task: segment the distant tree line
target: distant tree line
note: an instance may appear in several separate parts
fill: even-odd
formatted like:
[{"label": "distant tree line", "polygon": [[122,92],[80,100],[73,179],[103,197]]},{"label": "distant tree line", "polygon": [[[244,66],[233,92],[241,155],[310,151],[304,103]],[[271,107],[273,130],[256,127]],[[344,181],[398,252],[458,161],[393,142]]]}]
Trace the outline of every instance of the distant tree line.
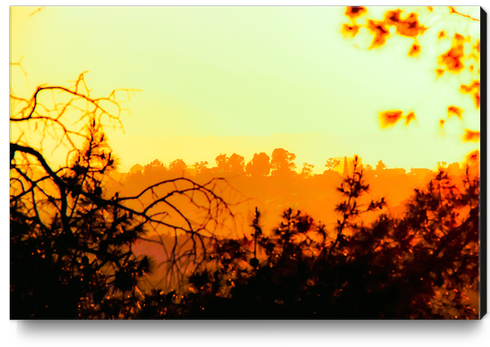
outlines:
[{"label": "distant tree line", "polygon": [[[234,152],[231,156],[222,153],[215,158],[216,163],[216,167],[209,167],[209,163],[206,161],[195,162],[192,166],[188,166],[182,159],[177,159],[171,162],[167,165],[157,159],[143,166],[139,164],[133,165],[128,174],[135,174],[139,172],[147,176],[152,176],[160,174],[167,174],[179,176],[192,172],[194,176],[205,174],[211,174],[215,176],[235,176],[244,175],[255,178],[266,177],[277,177],[288,178],[295,177],[306,178],[314,176],[313,170],[315,166],[305,162],[299,172],[295,163],[296,155],[282,148],[276,148],[273,152],[271,157],[264,152],[259,153],[255,153],[252,159],[246,163],[244,157]],[[340,173],[342,171],[336,169],[341,165],[340,159],[329,158],[326,162],[323,174],[330,173],[336,171]],[[381,173],[389,168],[382,160],[379,160],[374,168],[370,165],[357,164],[366,172],[373,171],[377,173]],[[353,167],[353,159],[344,157],[342,166],[344,169],[342,173],[345,176]],[[450,164],[449,168],[454,174],[459,175],[463,173],[458,162]],[[443,161],[437,163],[437,168],[448,168],[447,163]],[[405,173],[405,169],[398,169]]]}]

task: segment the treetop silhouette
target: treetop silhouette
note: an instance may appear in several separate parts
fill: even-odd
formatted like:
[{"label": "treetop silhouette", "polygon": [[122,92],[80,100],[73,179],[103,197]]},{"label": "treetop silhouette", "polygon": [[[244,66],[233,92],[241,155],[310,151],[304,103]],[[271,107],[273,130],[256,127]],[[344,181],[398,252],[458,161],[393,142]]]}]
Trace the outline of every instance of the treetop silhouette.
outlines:
[{"label": "treetop silhouette", "polygon": [[271,168],[270,163],[270,157],[266,153],[262,152],[258,154],[255,153],[253,158],[248,164],[247,162],[246,171],[253,177],[261,177],[268,176],[270,172]]},{"label": "treetop silhouette", "polygon": [[271,175],[276,176],[289,176],[293,174],[293,170],[296,169],[296,166],[293,161],[294,161],[296,157],[295,154],[291,153],[286,150],[282,148],[277,148],[273,151],[270,164],[271,168]]},{"label": "treetop silhouette", "polygon": [[[158,182],[146,187],[134,195],[122,196],[117,192],[109,196],[104,186],[117,163],[107,144],[102,124],[106,118],[118,126],[120,113],[109,113],[104,102],[118,106],[115,91],[106,98],[91,98],[81,73],[73,88],[53,86],[39,87],[29,100],[12,95],[11,121],[41,134],[40,149],[32,148],[23,133],[10,144],[10,167],[11,279],[11,318],[119,318],[128,317],[138,310],[139,301],[143,296],[140,281],[156,268],[149,256],[136,256],[132,250],[135,241],[144,239],[148,231],[159,229],[173,237],[172,249],[167,249],[163,241],[151,240],[160,244],[166,255],[163,265],[167,270],[168,286],[179,286],[186,272],[194,270],[206,257],[206,250],[216,242],[215,230],[223,226],[225,217],[230,216],[228,205],[218,194],[217,178],[200,185],[183,177]],[[66,165],[54,170],[42,153],[42,145],[48,135],[56,140],[56,148],[66,144],[69,148]],[[51,93],[54,103],[50,109],[41,102],[45,93]],[[201,212],[190,217],[184,213],[190,207]],[[163,168],[163,164],[156,161],[144,169]],[[83,141],[81,147],[76,146],[80,137]]]}]

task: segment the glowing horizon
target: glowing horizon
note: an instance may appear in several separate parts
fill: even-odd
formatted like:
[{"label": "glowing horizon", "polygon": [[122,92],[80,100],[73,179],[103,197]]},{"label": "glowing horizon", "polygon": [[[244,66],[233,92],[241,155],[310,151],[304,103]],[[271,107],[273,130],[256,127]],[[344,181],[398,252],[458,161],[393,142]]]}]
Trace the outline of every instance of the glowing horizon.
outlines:
[{"label": "glowing horizon", "polygon": [[[12,65],[11,88],[18,95],[31,96],[37,86],[45,83],[67,86],[83,71],[90,71],[85,78],[90,89],[97,95],[105,95],[117,88],[141,89],[124,105],[133,115],[121,118],[126,131],[108,131],[110,144],[120,159],[120,171],[125,172],[137,163],[143,165],[157,158],[165,163],[180,157],[189,165],[202,160],[214,167],[214,158],[221,153],[237,153],[250,160],[254,153],[265,152],[270,155],[273,149],[280,147],[296,154],[298,169],[305,162],[315,165],[314,172],[322,173],[327,158],[360,154],[364,163],[374,166],[379,159],[391,167],[434,167],[438,161],[461,162],[465,154],[479,147],[479,143],[462,143],[463,128],[479,130],[479,110],[474,109],[471,98],[458,92],[458,83],[469,83],[465,75],[436,76],[437,57],[451,46],[451,40],[441,41],[431,47],[429,38],[443,26],[448,32],[463,19],[453,16],[449,22],[442,13],[438,23],[420,15],[420,21],[428,26],[428,32],[419,40],[423,49],[418,57],[408,57],[406,52],[411,42],[399,36],[380,49],[369,50],[370,38],[360,35],[353,40],[344,38],[340,29],[347,20],[344,7],[61,7],[53,6],[34,13],[38,7],[11,7],[11,63],[21,61],[28,74],[27,82],[21,70]],[[416,121],[405,127],[401,122],[388,129],[381,129],[378,118],[380,112],[394,109],[416,112]],[[463,121],[447,115],[447,107],[453,103],[465,109]],[[460,11],[479,17],[479,7],[466,6]],[[468,34],[480,35],[478,22],[475,28],[469,26]],[[388,7],[369,8],[372,17]],[[439,128],[438,119],[447,119],[443,133]],[[172,139],[176,143],[170,150],[167,142]]]}]

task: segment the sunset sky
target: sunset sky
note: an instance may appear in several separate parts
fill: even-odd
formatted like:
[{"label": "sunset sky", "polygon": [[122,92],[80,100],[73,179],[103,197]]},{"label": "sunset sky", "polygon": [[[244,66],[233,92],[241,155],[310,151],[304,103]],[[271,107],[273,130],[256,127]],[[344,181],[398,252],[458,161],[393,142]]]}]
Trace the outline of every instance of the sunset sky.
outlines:
[{"label": "sunset sky", "polygon": [[[437,57],[451,48],[451,39],[437,40],[437,33],[444,29],[451,38],[455,31],[479,38],[479,22],[448,14],[447,8],[435,8],[432,14],[424,8],[416,8],[421,22],[429,28],[419,40],[422,50],[418,59],[406,56],[413,40],[393,35],[381,49],[369,49],[372,38],[363,28],[355,39],[345,39],[340,31],[342,24],[350,22],[344,15],[345,7],[46,7],[33,14],[39,7],[11,7],[11,62],[22,60],[22,66],[28,74],[28,81],[17,66],[11,67],[11,84],[14,94],[29,97],[40,84],[70,86],[82,71],[89,71],[85,79],[94,96],[103,96],[118,88],[141,89],[124,106],[133,113],[122,118],[125,131],[108,131],[110,144],[120,159],[120,171],[127,171],[136,163],[144,165],[157,158],[165,163],[181,157],[188,165],[204,159],[214,166],[214,158],[221,153],[244,155],[246,162],[258,151],[271,155],[274,148],[281,147],[296,154],[296,166],[301,167],[303,162],[314,164],[316,172],[322,172],[327,158],[359,154],[365,163],[374,166],[380,158],[390,167],[435,167],[438,161],[460,162],[468,152],[479,147],[479,143],[463,143],[461,139],[465,129],[479,130],[479,114],[470,96],[458,92],[459,84],[471,82],[470,76],[446,74],[436,80]],[[406,127],[400,122],[391,128],[381,129],[378,118],[379,111],[396,110],[415,113],[417,120]],[[448,118],[447,109],[451,104],[465,109],[463,120]],[[459,7],[460,12],[479,18],[479,7]],[[368,8],[368,16],[380,18],[387,7]],[[443,133],[439,126],[439,119],[447,120]]]}]

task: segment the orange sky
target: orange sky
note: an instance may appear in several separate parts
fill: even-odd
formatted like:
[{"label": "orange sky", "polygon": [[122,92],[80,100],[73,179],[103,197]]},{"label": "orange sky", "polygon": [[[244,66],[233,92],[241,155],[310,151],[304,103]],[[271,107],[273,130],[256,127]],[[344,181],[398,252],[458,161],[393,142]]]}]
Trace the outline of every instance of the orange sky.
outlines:
[{"label": "orange sky", "polygon": [[[22,60],[22,66],[28,73],[28,81],[16,65],[11,68],[11,87],[17,95],[29,96],[37,85],[45,83],[69,86],[80,72],[87,71],[86,80],[94,95],[106,95],[114,88],[141,88],[124,106],[133,114],[122,117],[126,132],[108,131],[111,145],[120,159],[120,171],[127,171],[136,163],[145,164],[157,158],[166,163],[181,157],[188,165],[204,159],[214,166],[214,158],[221,153],[239,153],[248,161],[257,152],[271,153],[274,148],[281,147],[296,154],[297,168],[305,162],[315,165],[315,172],[322,172],[327,158],[360,154],[364,163],[374,165],[381,159],[391,167],[434,167],[438,161],[460,162],[466,153],[479,147],[479,143],[462,143],[463,128],[479,130],[479,110],[475,109],[471,97],[458,92],[459,84],[470,82],[471,76],[464,74],[436,76],[437,57],[451,48],[451,40],[437,40],[437,33],[443,28],[450,37],[456,31],[479,38],[479,24],[458,16],[449,16],[447,8],[438,8],[431,14],[424,8],[408,8],[418,12],[420,20],[430,28],[418,39],[422,49],[419,57],[411,58],[406,55],[412,40],[394,35],[381,49],[369,49],[372,38],[364,28],[354,40],[345,39],[340,32],[341,24],[350,22],[344,15],[345,7],[46,7],[34,14],[37,7],[11,7],[11,62]],[[378,118],[380,112],[393,109],[416,113],[417,121],[404,128],[402,122],[388,129],[381,129]],[[465,109],[463,120],[448,118],[447,109],[450,103]],[[386,7],[367,8],[370,16],[381,19]],[[479,17],[479,7],[460,7],[459,11]],[[444,131],[439,128],[439,119],[446,119]]]}]

